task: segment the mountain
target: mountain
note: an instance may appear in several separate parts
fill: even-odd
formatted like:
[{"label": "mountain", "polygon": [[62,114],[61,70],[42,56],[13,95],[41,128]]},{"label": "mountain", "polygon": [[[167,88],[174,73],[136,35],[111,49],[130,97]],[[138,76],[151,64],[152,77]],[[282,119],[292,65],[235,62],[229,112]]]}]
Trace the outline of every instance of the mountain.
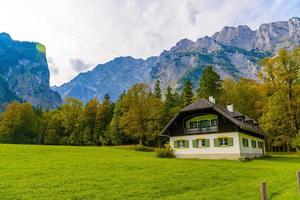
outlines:
[{"label": "mountain", "polygon": [[53,108],[58,106],[61,104],[62,100],[59,94],[51,89],[49,85],[49,72],[45,52],[45,48],[42,44],[33,42],[22,42],[13,40],[7,33],[0,33],[0,107],[2,107],[6,104],[14,100],[31,102],[33,105],[45,108]]},{"label": "mountain", "polygon": [[133,84],[143,82],[153,86],[156,80],[160,80],[163,89],[170,85],[172,88],[180,90],[187,79],[191,80],[195,88],[203,70],[206,65],[212,65],[222,78],[229,77],[236,79],[243,77],[255,79],[260,67],[258,61],[265,57],[274,55],[279,48],[285,48],[290,49],[297,45],[300,45],[300,18],[294,17],[287,21],[274,22],[260,25],[257,30],[253,30],[244,24],[237,27],[232,27],[226,26],[221,31],[214,34],[210,37],[207,36],[199,39],[195,42],[188,39],[181,40],[168,51],[164,51],[157,57],[152,57],[145,60],[128,57],[120,57],[102,65],[98,65],[94,70],[80,74],[69,82],[55,88],[63,97],[76,97],[86,102],[88,100],[93,97],[101,98],[107,93],[115,100],[122,92],[132,86]]},{"label": "mountain", "polygon": [[101,99],[106,95],[104,94],[109,94],[112,99],[117,99],[120,94],[136,83],[147,82],[151,82],[150,76],[150,72],[153,66],[157,59],[156,57],[151,57],[146,60],[140,59],[135,59],[131,57],[119,57],[107,63],[98,65],[91,71],[84,73],[79,74],[79,75],[69,82],[59,87],[53,87],[53,89],[58,91],[64,97],[70,96],[81,99],[85,102],[95,97]]}]

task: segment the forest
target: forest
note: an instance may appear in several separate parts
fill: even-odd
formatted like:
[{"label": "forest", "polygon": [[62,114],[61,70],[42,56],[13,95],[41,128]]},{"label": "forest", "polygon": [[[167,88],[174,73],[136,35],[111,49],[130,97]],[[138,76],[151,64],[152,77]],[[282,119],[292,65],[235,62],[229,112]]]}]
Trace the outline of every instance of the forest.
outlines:
[{"label": "forest", "polygon": [[216,103],[225,106],[229,103],[233,103],[234,109],[258,121],[261,129],[265,134],[268,151],[289,151],[300,150],[300,135],[299,131],[300,113],[299,103],[300,99],[300,81],[299,77],[300,65],[300,47],[290,50],[280,49],[276,56],[266,58],[260,61],[261,67],[257,80],[247,79],[234,80],[229,78],[222,80],[212,66],[206,66],[199,80],[198,88],[192,88],[191,82],[187,79],[181,92],[173,89],[169,86],[166,90],[161,91],[159,79],[153,89],[143,83],[135,85],[120,95],[119,99],[115,102],[111,101],[109,95],[106,95],[103,101],[92,99],[85,104],[78,99],[66,98],[60,108],[52,110],[44,110],[33,106],[27,102],[22,103],[15,101],[6,106],[0,117],[0,143],[64,145],[110,145],[139,144],[149,146],[158,146],[158,135],[163,128],[180,109],[198,99],[212,96],[216,97]]}]

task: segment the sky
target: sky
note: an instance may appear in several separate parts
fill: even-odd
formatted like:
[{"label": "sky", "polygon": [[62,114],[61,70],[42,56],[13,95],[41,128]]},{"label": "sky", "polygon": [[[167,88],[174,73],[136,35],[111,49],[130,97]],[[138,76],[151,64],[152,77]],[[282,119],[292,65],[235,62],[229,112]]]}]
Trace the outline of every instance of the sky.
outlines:
[{"label": "sky", "polygon": [[168,50],[183,38],[194,40],[207,35],[209,36],[227,26],[247,25],[253,29],[257,29],[260,24],[275,21],[283,21],[293,17],[300,17],[300,0],[25,0],[0,0],[0,32],[6,32],[15,40],[40,42],[46,46],[48,63],[50,71],[50,85],[60,85],[70,80],[80,73],[93,69],[97,64],[101,64],[120,56],[131,56],[137,58],[145,58],[158,55],[164,50]]}]

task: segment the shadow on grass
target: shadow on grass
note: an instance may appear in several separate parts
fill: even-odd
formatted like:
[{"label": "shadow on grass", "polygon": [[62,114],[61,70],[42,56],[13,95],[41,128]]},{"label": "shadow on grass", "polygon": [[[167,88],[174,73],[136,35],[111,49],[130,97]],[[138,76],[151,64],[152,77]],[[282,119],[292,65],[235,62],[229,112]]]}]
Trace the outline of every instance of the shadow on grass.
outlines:
[{"label": "shadow on grass", "polygon": [[299,163],[300,165],[300,156],[294,155],[293,156],[289,155],[273,155],[266,157],[257,159],[259,160],[270,161],[274,162],[278,162],[295,163]]}]

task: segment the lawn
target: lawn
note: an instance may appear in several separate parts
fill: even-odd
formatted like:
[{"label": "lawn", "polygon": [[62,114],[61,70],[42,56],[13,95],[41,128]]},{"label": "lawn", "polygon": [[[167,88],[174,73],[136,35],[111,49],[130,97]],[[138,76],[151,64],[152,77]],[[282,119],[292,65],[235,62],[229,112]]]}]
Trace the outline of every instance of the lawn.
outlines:
[{"label": "lawn", "polygon": [[0,199],[119,199],[181,199],[234,200],[259,199],[259,191],[260,181],[265,180],[267,183],[269,199],[276,200],[290,200],[299,199],[296,180],[296,171],[300,169],[300,155],[279,155],[243,163],[238,161],[214,160],[198,160],[166,159],[156,158],[154,152],[138,152],[122,147],[86,147],[52,146],[16,145],[0,145]]}]

